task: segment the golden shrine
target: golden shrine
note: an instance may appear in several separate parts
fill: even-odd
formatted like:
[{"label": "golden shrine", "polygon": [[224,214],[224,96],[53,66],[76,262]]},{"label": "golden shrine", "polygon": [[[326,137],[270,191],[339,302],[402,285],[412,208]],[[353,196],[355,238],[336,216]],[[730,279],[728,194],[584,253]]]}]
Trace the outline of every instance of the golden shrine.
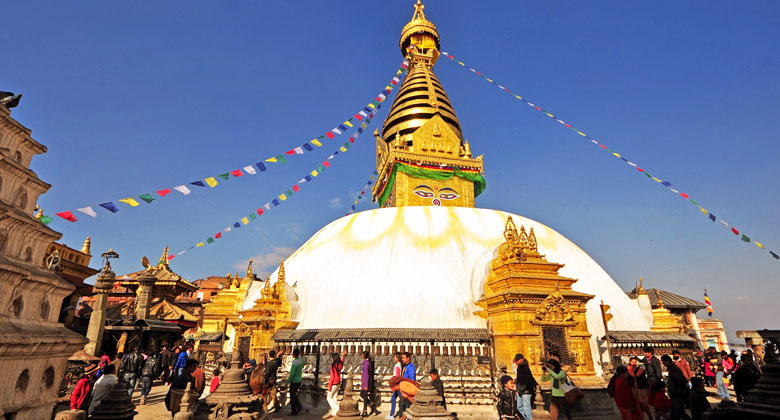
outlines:
[{"label": "golden shrine", "polygon": [[590,336],[586,321],[586,303],[594,296],[572,290],[571,286],[578,280],[558,275],[558,271],[565,265],[547,261],[538,250],[537,240],[533,228],[528,233],[522,225],[518,231],[510,215],[506,221],[504,233],[505,241],[498,248],[497,257],[492,260],[486,281],[484,295],[476,304],[482,308],[477,314],[487,319],[490,332],[494,341],[496,359],[505,363],[512,360],[515,353],[523,353],[528,361],[534,374],[541,375],[541,363],[554,352],[558,354],[563,364],[570,366],[570,374],[578,376],[595,375],[594,366],[589,344]]},{"label": "golden shrine", "polygon": [[[211,298],[210,302],[204,305],[203,312],[203,319],[200,331],[201,335],[211,333],[215,336],[222,334],[219,338],[219,345],[222,351],[231,351],[230,344],[224,337],[235,337],[235,332],[234,325],[239,319],[239,312],[253,281],[257,279],[252,270],[253,260],[250,258],[246,273],[243,278],[239,278],[237,271],[231,281],[226,282],[215,296]],[[228,273],[226,277],[231,279],[231,273]]]}]

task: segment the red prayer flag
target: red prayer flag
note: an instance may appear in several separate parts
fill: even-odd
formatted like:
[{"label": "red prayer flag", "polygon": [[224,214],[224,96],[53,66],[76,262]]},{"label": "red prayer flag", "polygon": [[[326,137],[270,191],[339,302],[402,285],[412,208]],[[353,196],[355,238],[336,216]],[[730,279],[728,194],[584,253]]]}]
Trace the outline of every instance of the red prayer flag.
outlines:
[{"label": "red prayer flag", "polygon": [[732,227],[731,230],[735,235],[739,235],[739,231],[736,228]]},{"label": "red prayer flag", "polygon": [[260,215],[262,215],[264,212],[262,208],[258,208],[257,210],[257,214]]},{"label": "red prayer flag", "polygon": [[237,169],[230,172],[236,177],[243,176],[243,172],[239,169]]},{"label": "red prayer flag", "polygon": [[161,196],[162,197],[163,197],[168,194],[172,192],[171,191],[170,189],[164,189],[156,192]]},{"label": "red prayer flag", "polygon": [[572,128],[573,127],[569,124],[567,123],[563,124],[568,128]]},{"label": "red prayer flag", "polygon": [[603,145],[598,145],[603,149],[607,149],[607,146]]},{"label": "red prayer flag", "polygon": [[354,143],[355,141],[355,139],[351,137],[350,136],[349,141],[350,143]]},{"label": "red prayer flag", "polygon": [[330,139],[332,139],[336,136],[331,132],[329,131],[324,134]]},{"label": "red prayer flag", "polygon": [[359,114],[355,114],[354,116],[357,120],[362,121],[362,116]]},{"label": "red prayer flag", "polygon": [[644,171],[642,168],[638,167],[636,167],[637,170],[641,172],[645,172]]},{"label": "red prayer flag", "polygon": [[295,153],[295,151],[294,150],[290,150],[286,152],[285,153],[285,154],[290,155],[294,155]]},{"label": "red prayer flag", "polygon": [[685,193],[680,193],[680,196],[686,199],[689,199],[689,196]]},{"label": "red prayer flag", "polygon": [[222,232],[218,232],[218,233],[213,236],[218,239],[222,237]]},{"label": "red prayer flag", "polygon": [[175,255],[173,254],[171,254],[167,256],[168,260],[173,260],[171,259],[175,258]]},{"label": "red prayer flag", "polygon": [[296,192],[297,192],[301,189],[300,188],[298,185],[294,185],[293,187],[292,185],[292,190]]},{"label": "red prayer flag", "polygon": [[329,168],[330,164],[328,161],[324,161],[322,164],[323,166],[327,168],[328,166]]},{"label": "red prayer flag", "polygon": [[56,213],[57,216],[62,217],[62,218],[71,222],[76,222],[77,218],[69,211],[65,211],[65,212]]}]

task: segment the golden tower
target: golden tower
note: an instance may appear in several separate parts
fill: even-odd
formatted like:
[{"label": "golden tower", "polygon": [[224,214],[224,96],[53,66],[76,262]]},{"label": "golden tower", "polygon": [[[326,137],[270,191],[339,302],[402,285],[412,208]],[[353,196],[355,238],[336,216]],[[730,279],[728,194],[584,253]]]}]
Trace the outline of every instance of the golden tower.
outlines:
[{"label": "golden tower", "polygon": [[[202,327],[199,333],[215,333],[220,332],[230,337],[235,337],[234,325],[239,319],[239,312],[244,301],[245,300],[255,276],[252,272],[252,266],[253,262],[250,258],[247,271],[243,279],[239,278],[237,272],[233,278],[230,273],[227,274],[226,280],[221,289],[215,296],[213,296],[210,302],[204,305]],[[227,341],[223,343],[223,351],[230,351]]]},{"label": "golden tower", "polygon": [[412,19],[402,30],[399,46],[409,63],[408,73],[399,90],[396,98],[384,123],[382,136],[376,130],[378,180],[373,189],[373,199],[383,207],[418,206],[425,205],[467,207],[474,207],[474,200],[485,188],[482,156],[473,157],[468,142],[463,139],[459,121],[448,97],[432,69],[439,56],[439,36],[435,25],[425,17],[423,4],[418,0]]}]

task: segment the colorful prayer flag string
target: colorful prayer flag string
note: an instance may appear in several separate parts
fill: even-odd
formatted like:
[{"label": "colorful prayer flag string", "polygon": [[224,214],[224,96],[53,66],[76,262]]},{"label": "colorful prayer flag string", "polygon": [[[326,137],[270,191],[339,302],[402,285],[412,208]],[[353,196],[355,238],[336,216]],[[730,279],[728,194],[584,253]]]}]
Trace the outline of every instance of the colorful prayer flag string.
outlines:
[{"label": "colorful prayer flag string", "polygon": [[[232,177],[237,178],[247,175],[256,175],[258,170],[263,173],[268,169],[264,162],[273,163],[287,163],[287,156],[294,156],[313,151],[315,147],[322,147],[324,139],[332,139],[358,124],[357,134],[362,133],[368,124],[363,120],[369,116],[398,84],[399,78],[405,71],[408,63],[404,60],[389,83],[364,107],[347,120],[320,136],[292,149],[259,162],[244,166],[240,169],[235,169],[196,181],[168,188],[161,189],[156,192],[161,199],[175,190],[184,195],[190,195],[191,189],[187,186],[206,187],[213,188]],[[110,201],[94,206],[100,207],[112,213],[118,213],[120,208]],[[93,206],[85,206],[75,210],[94,218],[98,215]],[[74,222],[78,220],[72,211],[54,213],[67,221]],[[134,196],[116,200],[135,208],[140,205]],[[156,200],[154,194],[146,193],[136,197],[148,204]],[[47,225],[52,222],[52,217],[42,215],[38,218],[41,222]],[[345,150],[350,146],[346,145],[341,148]]]},{"label": "colorful prayer flag string", "polygon": [[375,169],[371,176],[365,185],[361,190],[358,196],[353,203],[350,209],[346,212],[345,216],[352,214],[356,210],[356,206],[357,206],[360,200],[362,200],[367,191],[371,191],[371,187],[374,183],[375,180],[378,173]]},{"label": "colorful prayer flag string", "polygon": [[[718,218],[705,208],[697,201],[693,199],[686,193],[680,192],[679,190],[672,187],[672,183],[651,174],[636,163],[628,159],[619,153],[611,149],[594,138],[543,108],[523,97],[515,93],[506,87],[487,77],[484,73],[480,72],[461,61],[455,59],[452,55],[447,52],[441,52],[441,54],[497,87],[503,91],[513,96],[527,105],[559,123],[608,153],[643,174],[649,179],[663,186],[672,192],[688,201],[692,204],[696,206],[703,215],[707,216],[710,221],[715,222]],[[754,240],[742,233],[737,229],[730,225],[722,219],[720,219],[721,225],[725,227],[744,242],[751,242],[757,247],[761,249],[765,249],[763,244]],[[770,250],[767,250],[774,259],[780,259],[780,255]]]}]

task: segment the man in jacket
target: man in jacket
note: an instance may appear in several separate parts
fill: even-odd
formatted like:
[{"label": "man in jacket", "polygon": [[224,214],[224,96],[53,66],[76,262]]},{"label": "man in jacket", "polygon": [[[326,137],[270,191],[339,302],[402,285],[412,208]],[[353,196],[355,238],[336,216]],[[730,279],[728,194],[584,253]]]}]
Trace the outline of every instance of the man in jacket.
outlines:
[{"label": "man in jacket", "polygon": [[[361,379],[361,397],[364,402],[363,406],[362,417],[372,416],[380,413],[376,408],[374,400],[374,373],[373,364],[370,358],[370,353],[367,351],[363,351],[362,355],[363,359]],[[371,412],[367,414],[367,408],[371,406]]]},{"label": "man in jacket", "polygon": [[691,420],[685,410],[685,404],[688,394],[688,381],[681,370],[673,361],[669,355],[663,355],[661,361],[666,368],[668,373],[667,382],[667,389],[672,405],[672,419],[680,419]]},{"label": "man in jacket", "polygon": [[145,405],[146,397],[150,392],[152,387],[152,383],[158,372],[158,359],[151,351],[149,356],[143,363],[143,367],[141,371],[141,392],[140,405]]},{"label": "man in jacket", "polygon": [[402,377],[416,381],[416,368],[411,360],[411,355],[408,351],[401,354],[401,361],[404,366],[403,373]]},{"label": "man in jacket", "polygon": [[265,404],[267,408],[271,402],[273,404],[273,410],[278,409],[277,390],[277,375],[279,367],[282,365],[282,357],[284,354],[284,349],[283,349],[277,354],[275,350],[271,350],[268,355],[268,359],[265,365],[264,378],[266,390],[267,391]]},{"label": "man in jacket", "polygon": [[302,371],[304,364],[304,359],[299,356],[299,349],[295,348],[292,354],[294,358],[292,362],[287,383],[289,386],[291,415],[295,416],[301,411],[302,405],[298,397],[298,393],[302,380]]},{"label": "man in jacket", "polygon": [[173,368],[173,371],[175,374],[180,376],[184,374],[184,369],[185,371],[186,364],[189,359],[188,355],[184,348],[181,348],[181,350],[178,354],[177,360]]},{"label": "man in jacket", "polygon": [[170,351],[167,346],[163,346],[159,356],[158,360],[160,364],[160,378],[165,381],[170,375],[170,371],[172,363],[171,362],[171,357],[172,355]]},{"label": "man in jacket", "polygon": [[733,383],[737,401],[741,402],[748,391],[754,389],[761,376],[761,374],[755,366],[752,355],[743,352],[741,359],[741,365],[733,375]]},{"label": "man in jacket", "polygon": [[524,355],[519,353],[515,355],[513,362],[517,369],[517,378],[514,383],[514,386],[517,391],[517,409],[520,415],[526,420],[532,420],[532,412],[531,401],[533,400],[538,384],[530,370],[528,363],[524,358]]},{"label": "man in jacket", "polygon": [[127,355],[122,363],[120,370],[123,372],[124,381],[128,384],[128,394],[131,399],[143,366],[143,357],[138,349],[133,349]]},{"label": "man in jacket", "polygon": [[645,367],[645,371],[649,384],[649,388],[652,390],[656,382],[663,380],[661,363],[658,359],[654,354],[654,348],[649,346],[644,348],[644,355],[645,357],[643,363]]},{"label": "man in jacket", "polygon": [[94,410],[102,404],[102,400],[109,396],[111,389],[118,381],[116,374],[116,368],[114,364],[109,364],[104,370],[102,375],[95,383],[92,393],[92,400],[89,406],[88,412],[89,416],[92,416]]},{"label": "man in jacket", "polygon": [[674,362],[681,370],[683,374],[686,378],[689,383],[690,379],[693,377],[693,373],[688,362],[683,358],[681,356],[680,351],[676,349],[672,351],[672,355]]},{"label": "man in jacket", "polygon": [[518,410],[517,393],[514,382],[509,375],[505,375],[500,378],[501,388],[498,396],[497,409],[500,420],[508,419],[515,420],[518,418]]}]

